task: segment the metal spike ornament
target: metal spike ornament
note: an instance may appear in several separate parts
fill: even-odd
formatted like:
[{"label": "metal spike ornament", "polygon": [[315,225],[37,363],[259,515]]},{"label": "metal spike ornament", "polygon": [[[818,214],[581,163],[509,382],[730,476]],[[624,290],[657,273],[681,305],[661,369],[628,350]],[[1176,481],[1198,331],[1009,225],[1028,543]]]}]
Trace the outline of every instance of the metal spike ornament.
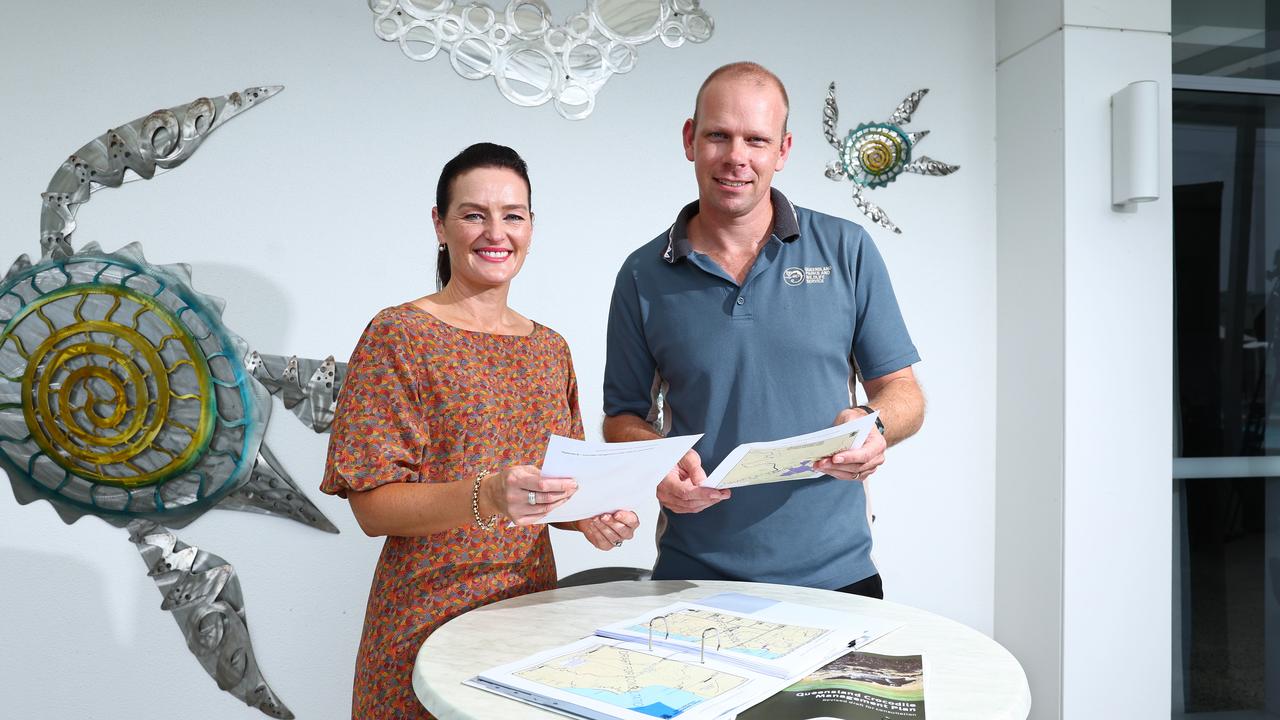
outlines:
[{"label": "metal spike ornament", "polygon": [[164,599],[160,608],[171,613],[183,632],[189,649],[220,688],[272,718],[291,718],[295,717],[264,681],[258,668],[249,637],[240,586],[234,568],[220,557],[184,543],[158,524],[147,520],[132,520],[128,526],[131,541],[135,544]]},{"label": "metal spike ornament", "polygon": [[863,190],[883,187],[894,181],[904,172],[940,176],[948,175],[959,169],[959,165],[950,165],[922,155],[912,161],[914,146],[926,136],[929,131],[908,132],[901,127],[908,123],[928,89],[918,90],[904,99],[887,121],[859,124],[842,139],[836,136],[836,125],[839,113],[835,97],[835,85],[833,81],[829,86],[823,114],[823,130],[825,138],[837,151],[838,159],[829,164],[825,172],[826,177],[834,181],[849,180],[854,183],[853,198],[856,206],[872,221],[899,234],[901,230],[891,221],[883,210],[863,196]]},{"label": "metal spike ornament", "polygon": [[345,363],[337,363],[331,355],[322,361],[292,356],[287,358],[276,355],[265,355],[253,350],[245,360],[245,365],[257,380],[262,383],[271,394],[280,397],[285,407],[293,412],[298,419],[316,432],[327,432],[333,422],[338,392],[345,377],[347,367]]},{"label": "metal spike ornament", "polygon": [[[106,253],[94,242],[76,251],[71,244],[77,210],[97,187],[119,187],[130,173],[144,179],[182,164],[214,129],[283,89],[256,87],[155,112],[107,132],[79,149],[57,170],[43,195],[39,262],[22,254],[0,280],[0,460],[20,504],[46,499],[67,524],[89,514],[129,530],[174,617],[187,639],[189,648],[222,689],[273,718],[294,717],[261,677],[249,642],[243,602],[233,567],[215,555],[184,544],[164,527],[183,527],[213,507],[278,515],[330,532],[338,531],[285,472],[263,442],[273,393],[245,365],[249,345],[222,323],[223,300],[194,290],[189,266],[150,264],[137,243]],[[345,364],[301,360],[324,368],[319,381],[308,386],[306,421],[318,432],[326,430]]]},{"label": "metal spike ornament", "polygon": [[124,182],[127,169],[143,179],[152,179],[157,169],[168,170],[182,164],[197,150],[210,133],[232,118],[282,91],[283,86],[260,86],[211,99],[202,97],[184,105],[156,111],[105,133],[82,147],[69,157],[54,175],[42,196],[41,243],[43,258],[65,256],[71,253],[70,236],[76,228],[75,217],[77,206],[88,201],[93,186],[118,187]]}]

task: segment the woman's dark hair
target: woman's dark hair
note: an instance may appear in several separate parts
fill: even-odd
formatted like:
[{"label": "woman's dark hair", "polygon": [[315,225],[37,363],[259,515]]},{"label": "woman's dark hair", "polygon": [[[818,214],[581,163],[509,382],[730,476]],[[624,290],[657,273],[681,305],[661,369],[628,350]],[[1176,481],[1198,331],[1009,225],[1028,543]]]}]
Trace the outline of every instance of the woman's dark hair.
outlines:
[{"label": "woman's dark hair", "polygon": [[[528,192],[531,211],[531,186],[525,161],[510,147],[489,143],[477,143],[466,148],[445,164],[440,173],[436,191],[436,206],[442,220],[448,210],[453,181],[463,173],[480,168],[505,168],[513,171],[524,180]],[[442,289],[449,282],[451,275],[449,256],[446,248],[442,247],[437,256],[437,290]]]}]

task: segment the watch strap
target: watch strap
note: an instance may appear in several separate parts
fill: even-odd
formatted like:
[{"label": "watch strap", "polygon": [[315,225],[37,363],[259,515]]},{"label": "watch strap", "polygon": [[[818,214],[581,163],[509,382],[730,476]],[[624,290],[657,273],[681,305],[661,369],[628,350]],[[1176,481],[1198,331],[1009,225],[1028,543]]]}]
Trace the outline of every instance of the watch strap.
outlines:
[{"label": "watch strap", "polygon": [[[878,414],[875,419],[875,425],[882,435],[885,435],[885,426]],[[877,411],[866,405],[858,405],[857,408],[863,410],[869,415],[874,413]]]}]

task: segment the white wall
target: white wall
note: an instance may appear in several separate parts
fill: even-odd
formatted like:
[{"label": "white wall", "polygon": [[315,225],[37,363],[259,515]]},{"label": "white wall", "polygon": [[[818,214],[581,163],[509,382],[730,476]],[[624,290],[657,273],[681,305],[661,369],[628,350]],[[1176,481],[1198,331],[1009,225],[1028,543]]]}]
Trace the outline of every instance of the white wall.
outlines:
[{"label": "white wall", "polygon": [[[1019,657],[1029,676],[1036,718],[1168,718],[1170,670],[1172,268],[1169,19],[1167,2],[1102,3],[1068,0],[1018,8],[1020,22],[1002,25],[998,71],[999,163],[999,378],[995,636]],[[1137,79],[1160,82],[1160,132],[1161,199],[1126,213],[1110,208],[1110,96]],[[1044,21],[1058,23],[1044,34]]]},{"label": "white wall", "polygon": [[1037,718],[1056,717],[1045,711],[1061,706],[1062,501],[1064,369],[1062,245],[1064,216],[1062,40],[1058,33],[1002,61],[997,70],[999,155],[998,188],[998,296],[1006,300],[998,308],[997,470],[994,623],[995,637],[1017,656],[1026,670]]},{"label": "white wall", "polygon": [[[1066,178],[1074,178],[1067,193],[1065,234],[1066,348],[1064,587],[1064,716],[1069,718],[1118,717],[1160,719],[1169,715],[1170,625],[1172,429],[1172,226],[1170,44],[1168,33],[1068,27],[1064,38],[1067,66]],[[1109,96],[1139,78],[1160,82],[1160,145],[1161,199],[1128,214],[1110,209]],[[1114,679],[1113,667],[1126,667],[1127,692],[1116,697],[1097,693],[1096,688]],[[1118,639],[1109,650],[1108,667],[1097,662],[1098,636]]]},{"label": "white wall", "polygon": [[[839,82],[842,128],[887,117],[907,92],[932,88],[909,128],[933,130],[920,151],[963,168],[948,179],[909,176],[872,196],[906,232],[899,237],[871,228],[890,266],[903,310],[924,360],[917,369],[932,406],[921,435],[893,451],[874,481],[877,553],[890,599],[937,611],[990,633],[992,627],[995,442],[995,142],[994,17],[992,0],[815,2],[781,14],[777,4],[705,0],[717,28],[711,42],[674,49],[646,44],[633,73],[610,80],[589,120],[571,124],[547,106],[526,110],[506,103],[490,81],[464,81],[441,58],[415,64],[372,33],[372,13],[359,1],[217,2],[65,0],[57,5],[6,3],[0,9],[0,152],[0,216],[9,220],[0,263],[38,250],[38,195],[65,156],[105,130],[157,109],[255,84],[284,83],[285,92],[220,129],[189,163],[166,176],[99,193],[80,211],[76,245],[95,240],[109,249],[140,240],[154,262],[191,262],[197,289],[227,298],[226,324],[264,352],[345,358],[373,312],[430,290],[434,249],[428,214],[436,175],[444,160],[472,141],[493,140],[513,145],[529,160],[534,184],[537,249],[514,286],[513,306],[563,333],[573,348],[589,437],[599,437],[605,315],[614,272],[625,254],[666,227],[696,188],[680,149],[679,131],[704,74],[724,62],[753,58],[778,72],[791,91],[796,150],[776,184],[802,205],[860,220],[845,185],[827,182],[821,171],[834,154],[819,132],[826,83]],[[24,507],[0,490],[0,606],[6,616],[0,685],[8,717],[167,718],[224,718],[260,716],[218,690],[190,655],[125,533],[93,518],[66,527],[44,502]],[[345,503],[317,492],[325,445],[277,404],[267,443],[343,533],[334,537],[277,518],[213,511],[179,533],[182,539],[225,557],[240,573],[256,655],[268,681],[300,718],[339,718],[348,713],[350,679],[368,585],[380,543],[359,533]],[[603,556],[568,534],[555,538],[561,574],[600,564],[649,565],[654,508],[645,510],[643,539]]]}]

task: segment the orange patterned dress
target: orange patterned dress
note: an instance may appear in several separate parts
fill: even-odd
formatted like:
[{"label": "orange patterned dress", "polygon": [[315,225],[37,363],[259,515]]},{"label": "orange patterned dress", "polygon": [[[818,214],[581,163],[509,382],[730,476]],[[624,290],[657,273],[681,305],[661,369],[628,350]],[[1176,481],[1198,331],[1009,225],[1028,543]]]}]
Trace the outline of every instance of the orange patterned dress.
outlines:
[{"label": "orange patterned dress", "polygon": [[[518,464],[540,465],[549,433],[583,437],[576,382],[568,346],[560,335],[537,323],[529,336],[494,335],[457,329],[408,303],[381,311],[367,327],[351,359],[334,418],[322,491],[341,496],[395,482],[469,482],[477,476]],[[358,720],[431,718],[411,689],[411,674],[418,650],[427,636],[444,622],[469,610],[505,598],[553,588],[557,578],[547,527],[507,528],[501,521],[492,533],[472,524],[423,537],[387,537],[374,574],[355,671],[352,714]]]}]

